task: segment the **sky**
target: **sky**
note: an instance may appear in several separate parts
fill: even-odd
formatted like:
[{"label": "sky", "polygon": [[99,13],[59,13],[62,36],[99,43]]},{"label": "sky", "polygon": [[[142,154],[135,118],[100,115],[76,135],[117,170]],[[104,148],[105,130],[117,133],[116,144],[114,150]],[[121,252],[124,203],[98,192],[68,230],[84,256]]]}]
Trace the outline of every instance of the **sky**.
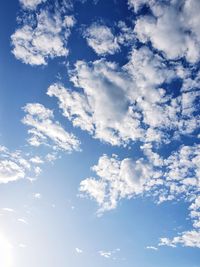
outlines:
[{"label": "sky", "polygon": [[118,267],[200,267],[200,88],[200,0],[11,0],[1,0],[0,8],[0,266],[7,267]]}]

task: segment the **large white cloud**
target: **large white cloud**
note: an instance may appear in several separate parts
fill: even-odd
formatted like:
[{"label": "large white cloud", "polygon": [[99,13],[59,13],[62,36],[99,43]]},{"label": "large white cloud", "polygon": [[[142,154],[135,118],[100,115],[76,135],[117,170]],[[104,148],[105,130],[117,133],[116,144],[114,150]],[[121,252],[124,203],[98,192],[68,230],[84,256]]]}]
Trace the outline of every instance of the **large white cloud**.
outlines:
[{"label": "large white cloud", "polygon": [[39,14],[36,14],[36,21],[29,23],[25,22],[22,27],[18,28],[12,36],[11,35],[12,47],[13,47],[12,52],[16,58],[20,60],[24,63],[32,65],[46,65],[48,60],[56,57],[67,56],[69,51],[66,46],[68,38],[71,32],[71,28],[74,24],[74,18],[71,16],[65,16],[63,20],[58,12],[54,15],[43,9]]},{"label": "large white cloud", "polygon": [[72,134],[67,132],[58,122],[54,120],[54,116],[51,110],[46,108],[42,105],[37,103],[29,103],[23,108],[26,114],[22,121],[26,126],[32,127],[28,131],[31,136],[28,140],[30,144],[34,146],[38,146],[42,144],[46,144],[56,150],[61,150],[65,151],[70,152],[74,150],[79,150],[80,141]]},{"label": "large white cloud", "polygon": [[[200,58],[200,50],[199,46],[200,42],[200,33],[198,25],[198,21],[200,9],[200,2],[197,0],[186,0],[184,1],[168,1],[166,5],[162,2],[156,1],[150,1],[150,4],[153,15],[149,15],[141,16],[137,19],[136,24],[134,31],[141,42],[145,43],[151,41],[152,45],[157,49],[163,52],[164,56],[169,59],[178,59],[184,57],[186,58],[186,60],[192,63],[198,62]],[[133,5],[137,6],[138,1],[133,1]],[[143,1],[139,1],[140,3],[141,5]]]},{"label": "large white cloud", "polygon": [[133,86],[129,78],[125,73],[118,71],[117,65],[113,63],[100,60],[88,65],[86,62],[81,61],[77,62],[75,71],[72,78],[76,86],[83,89],[82,93],[77,92],[73,92],[69,90],[65,90],[62,86],[56,85],[51,86],[48,90],[48,94],[51,96],[57,96],[60,102],[60,106],[63,110],[63,115],[72,120],[74,126],[78,126],[85,130],[87,130],[97,138],[110,143],[114,145],[126,142],[129,138],[136,139],[142,135],[141,130],[139,127],[139,123],[138,114],[133,112],[132,108],[128,104],[128,96],[126,92],[129,88]]}]

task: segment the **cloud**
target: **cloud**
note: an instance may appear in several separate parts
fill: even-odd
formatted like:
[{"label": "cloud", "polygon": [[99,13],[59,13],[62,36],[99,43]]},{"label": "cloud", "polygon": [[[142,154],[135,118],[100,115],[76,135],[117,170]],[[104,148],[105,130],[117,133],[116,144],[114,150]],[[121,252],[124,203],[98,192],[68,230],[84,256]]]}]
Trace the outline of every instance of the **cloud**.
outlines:
[{"label": "cloud", "polygon": [[112,255],[113,254],[109,251],[99,251],[99,255],[105,258],[110,258]]},{"label": "cloud", "polygon": [[[88,63],[81,61],[76,62],[74,69],[70,72],[71,80],[79,90],[74,90],[68,89],[59,84],[55,84],[49,87],[47,94],[58,98],[59,105],[65,117],[72,121],[73,125],[89,132],[93,137],[114,145],[126,145],[132,141],[136,141],[160,143],[169,143],[183,135],[193,134],[199,128],[200,122],[200,117],[196,114],[198,111],[198,105],[194,105],[199,100],[199,94],[198,87],[191,89],[192,84],[199,84],[199,74],[197,73],[192,80],[185,74],[183,74],[184,70],[178,65],[167,66],[167,62],[160,56],[152,52],[146,45],[138,49],[133,48],[129,56],[128,63],[120,68],[117,63],[107,61],[103,59]],[[175,98],[171,92],[165,88],[178,79],[183,79],[183,85]]]},{"label": "cloud", "polygon": [[9,160],[2,160],[0,163],[0,182],[3,183],[7,183],[9,182],[18,180],[24,178],[25,174],[24,169],[22,168],[14,162]]},{"label": "cloud", "polygon": [[42,195],[39,193],[35,193],[34,196],[35,199],[41,199]]},{"label": "cloud", "polygon": [[55,150],[61,150],[71,152],[74,150],[78,151],[79,149],[80,143],[76,137],[72,134],[67,132],[57,121],[54,121],[54,116],[51,110],[46,108],[42,105],[37,103],[29,103],[22,109],[27,113],[21,122],[28,126],[32,128],[27,131],[32,136],[28,140],[30,144],[37,147],[43,144],[50,146]]},{"label": "cloud", "polygon": [[97,23],[93,23],[91,26],[86,29],[83,36],[85,37],[89,46],[99,55],[112,55],[119,51],[120,49],[117,39],[112,32],[112,31],[108,26],[101,24]]},{"label": "cloud", "polygon": [[36,157],[33,157],[29,160],[32,162],[38,164],[42,164],[45,162],[38,156],[34,156]]},{"label": "cloud", "polygon": [[27,9],[31,9],[32,10],[36,9],[37,6],[42,3],[46,2],[46,0],[19,0],[23,7],[23,8]]},{"label": "cloud", "polygon": [[37,163],[30,160],[30,156],[23,153],[19,149],[14,152],[10,152],[6,147],[2,146],[0,146],[0,153],[1,151],[0,158],[0,183],[4,183],[5,184],[9,182],[17,181],[28,177],[31,176],[37,177],[39,175]]},{"label": "cloud", "polygon": [[120,249],[118,248],[110,251],[102,250],[98,251],[98,253],[100,256],[105,258],[108,259],[116,260],[117,259],[115,255],[119,252],[120,252]]},{"label": "cloud", "polygon": [[175,237],[174,238],[170,240],[169,238],[161,238],[160,246],[166,245],[167,246],[176,247],[178,243],[179,244],[183,244],[181,245],[188,247],[193,247],[200,248],[200,231],[193,230],[191,231],[187,231],[183,233],[179,236]]},{"label": "cloud", "polygon": [[147,5],[153,2],[152,0],[128,0],[128,3],[129,7],[133,8],[131,7],[133,7],[135,12],[137,13],[141,8],[142,7],[145,5]]},{"label": "cloud", "polygon": [[200,212],[200,199],[199,195],[200,185],[200,169],[199,165],[200,159],[200,145],[196,144],[189,146],[181,146],[176,151],[172,151],[168,157],[161,156],[159,152],[152,148],[152,144],[146,144],[141,147],[144,156],[136,160],[130,158],[126,158],[121,160],[115,155],[111,157],[104,155],[99,158],[98,164],[92,167],[92,171],[95,172],[95,176],[87,178],[81,181],[79,189],[82,197],[88,196],[96,201],[99,207],[97,214],[100,215],[105,212],[116,208],[120,200],[132,198],[136,196],[147,196],[152,198],[159,204],[165,201],[168,201],[181,199],[190,203],[189,210],[190,217],[193,223],[193,229],[189,231],[185,231],[172,239],[166,238],[161,239],[160,245],[166,245],[174,247],[178,244],[194,247],[199,247]]},{"label": "cloud", "polygon": [[[188,62],[193,63],[197,63],[200,58],[200,51],[199,47],[200,41],[200,33],[198,25],[198,16],[200,9],[200,4],[198,0],[193,0],[189,1],[185,0],[186,1],[168,1],[169,5],[162,2],[156,1],[150,1],[149,3],[151,11],[154,15],[149,15],[141,16],[137,19],[134,31],[141,42],[146,43],[150,41],[155,48],[163,52],[163,54],[166,58],[174,60],[185,57]],[[142,4],[148,3],[146,1],[130,1],[137,10]],[[174,25],[174,20],[176,22]]]},{"label": "cloud", "polygon": [[157,251],[159,249],[157,247],[151,246],[147,246],[146,249]]},{"label": "cloud", "polygon": [[71,16],[65,15],[64,18],[59,13],[53,14],[48,11],[49,10],[42,9],[41,12],[36,14],[34,18],[29,23],[26,19],[21,27],[19,27],[11,37],[12,48],[12,52],[16,58],[22,61],[23,63],[33,65],[45,65],[48,63],[48,59],[52,59],[56,57],[66,57],[69,51],[66,46],[72,28],[76,20]]},{"label": "cloud", "polygon": [[76,86],[82,88],[83,92],[73,92],[69,90],[65,90],[62,86],[56,85],[51,86],[48,90],[48,95],[58,97],[60,106],[63,111],[63,115],[70,119],[75,127],[77,126],[84,130],[86,130],[97,138],[114,145],[118,145],[127,142],[130,138],[135,140],[141,136],[142,132],[140,128],[139,115],[136,111],[134,114],[133,108],[127,104],[129,104],[128,95],[126,94],[126,90],[133,86],[129,78],[125,73],[118,71],[118,67],[115,63],[107,62],[103,60],[93,62],[92,65],[82,61],[77,62],[75,69],[71,78]]},{"label": "cloud", "polygon": [[160,173],[153,170],[151,165],[146,162],[142,159],[138,160],[135,162],[128,158],[124,159],[120,161],[116,155],[109,157],[107,155],[103,155],[103,156],[99,158],[98,164],[92,167],[92,170],[97,174],[98,179],[91,177],[81,181],[79,189],[83,196],[86,195],[96,200],[100,208],[99,207],[98,213],[100,214],[105,211],[115,209],[117,206],[119,200],[123,198],[130,198],[137,195],[141,194],[147,190],[148,191],[153,186],[160,183]]},{"label": "cloud", "polygon": [[130,84],[129,78],[125,73],[118,71],[118,67],[115,63],[107,62],[100,60],[91,64],[81,61],[77,62],[72,78],[74,85],[83,89],[82,93],[66,90],[62,87],[55,85],[48,89],[48,95],[53,96],[57,96],[59,100],[60,106],[63,110],[63,115],[69,118],[73,122],[74,126],[77,126],[84,130],[88,131],[95,136],[94,137],[110,143],[114,145],[123,143],[123,139],[127,140],[131,137],[127,136],[129,133],[136,138],[141,135],[141,130],[139,129],[139,119],[136,118],[138,114],[134,114],[132,110],[128,106],[128,99],[125,92],[124,92]]},{"label": "cloud", "polygon": [[75,249],[78,254],[82,254],[83,252],[83,250],[79,248],[75,248]]}]

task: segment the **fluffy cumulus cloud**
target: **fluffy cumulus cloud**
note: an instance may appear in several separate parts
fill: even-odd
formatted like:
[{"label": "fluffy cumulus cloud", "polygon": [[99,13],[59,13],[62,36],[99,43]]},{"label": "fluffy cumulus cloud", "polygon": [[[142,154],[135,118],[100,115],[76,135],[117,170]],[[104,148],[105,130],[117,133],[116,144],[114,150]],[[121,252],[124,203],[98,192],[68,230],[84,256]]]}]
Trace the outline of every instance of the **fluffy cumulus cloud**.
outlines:
[{"label": "fluffy cumulus cloud", "polygon": [[[48,89],[48,93],[51,97],[53,95],[58,97],[60,106],[63,110],[63,114],[73,122],[74,126],[78,126],[82,129],[87,130],[97,138],[110,143],[114,145],[122,143],[129,139],[131,134],[133,139],[141,135],[141,131],[139,128],[139,121],[138,114],[133,112],[133,110],[128,105],[128,100],[125,91],[132,84],[128,81],[128,77],[123,73],[117,70],[117,65],[113,63],[100,60],[88,65],[86,62],[77,62],[75,71],[72,78],[76,86],[83,88],[83,92],[73,92],[57,85],[52,86]],[[68,99],[72,99],[69,102]]]},{"label": "fluffy cumulus cloud", "polygon": [[178,151],[172,152],[170,156],[163,158],[158,152],[153,150],[152,145],[147,143],[141,147],[144,156],[135,161],[129,158],[120,160],[117,156],[108,157],[106,154],[99,158],[99,163],[91,168],[96,174],[96,176],[84,179],[80,184],[80,188],[81,196],[88,196],[95,200],[99,206],[98,214],[106,211],[111,210],[116,208],[119,201],[124,198],[131,198],[140,195],[154,196],[158,204],[162,202],[177,199],[183,199],[187,202],[191,203],[189,209],[191,219],[193,222],[193,230],[184,232],[171,240],[167,238],[161,238],[160,245],[164,245],[175,246],[179,243],[187,246],[200,247],[199,239],[200,219],[200,200],[199,196],[200,184],[200,169],[199,165],[200,159],[200,145],[186,146],[181,146]]},{"label": "fluffy cumulus cloud", "polygon": [[18,1],[22,4],[23,8],[28,9],[34,10],[32,9],[34,9],[40,4],[47,1],[48,0],[20,0]]},{"label": "fluffy cumulus cloud", "polygon": [[23,154],[22,151],[18,150],[14,152],[10,152],[7,147],[1,146],[0,147],[0,184],[4,184],[22,179],[27,178],[34,177],[38,176],[41,170],[39,166],[37,166],[37,162],[32,162],[31,159],[30,155]]},{"label": "fluffy cumulus cloud", "polygon": [[198,0],[170,1],[157,1],[130,1],[136,10],[144,4],[148,4],[151,10],[152,15],[147,15],[141,16],[137,19],[134,31],[141,42],[146,43],[150,41],[155,48],[162,52],[165,57],[169,59],[177,59],[185,57],[188,62],[193,63],[198,62],[200,58],[200,47],[199,49],[200,39],[199,22],[200,3]]},{"label": "fluffy cumulus cloud", "polygon": [[[179,137],[181,135],[193,134],[199,128],[200,122],[197,103],[199,99],[199,94],[198,87],[199,83],[198,72],[192,79],[180,70],[180,66],[174,65],[169,67],[165,61],[159,55],[155,54],[148,48],[144,46],[139,49],[132,49],[128,63],[121,68],[114,62],[109,62],[103,59],[88,63],[81,61],[77,62],[74,69],[71,73],[71,80],[79,90],[74,90],[66,89],[59,84],[55,84],[49,87],[47,94],[58,98],[60,107],[63,111],[63,115],[72,121],[73,125],[87,131],[96,138],[113,145],[120,145],[139,140],[143,142],[155,142],[159,143],[168,142]],[[175,79],[181,79],[184,83],[175,98],[165,85],[170,85]],[[196,83],[196,88],[190,86]]]},{"label": "fluffy cumulus cloud", "polygon": [[[32,136],[28,140],[30,144],[37,147],[43,144],[47,144],[45,145],[50,146],[55,150],[61,150],[65,151],[70,152],[74,150],[79,150],[80,141],[72,134],[67,132],[58,122],[54,120],[54,116],[51,110],[46,108],[42,105],[37,103],[29,103],[23,108],[26,114],[22,121],[27,126],[32,127],[27,132]],[[37,162],[37,159],[33,160]]]},{"label": "fluffy cumulus cloud", "polygon": [[89,46],[93,49],[98,56],[103,56],[105,57],[109,55],[113,55],[117,53],[122,52],[122,48],[125,46],[126,47],[131,47],[134,43],[136,39],[134,33],[133,35],[133,31],[132,27],[127,26],[127,24],[123,21],[119,21],[112,27],[108,27],[105,23],[101,22],[97,22],[93,23],[83,31],[83,36],[86,40],[88,45]]},{"label": "fluffy cumulus cloud", "polygon": [[[22,24],[15,32],[11,37],[12,47],[12,52],[16,58],[20,60],[24,63],[32,65],[46,65],[49,59],[57,57],[66,57],[68,54],[67,41],[71,32],[71,28],[72,28],[75,22],[74,17],[69,15],[62,15],[61,12],[55,12],[55,14],[51,12],[46,8],[42,8],[40,12],[36,12],[32,15],[27,14]],[[36,1],[27,1],[23,0],[27,5],[36,3]]]},{"label": "fluffy cumulus cloud", "polygon": [[117,38],[113,34],[111,29],[105,25],[95,23],[88,27],[84,33],[84,37],[86,38],[88,44],[98,55],[115,54],[120,49]]},{"label": "fluffy cumulus cloud", "polygon": [[116,208],[118,201],[123,198],[129,198],[133,196],[138,195],[148,190],[153,186],[161,183],[160,177],[160,173],[153,171],[152,166],[148,163],[141,159],[134,161],[129,158],[124,159],[120,161],[115,154],[111,157],[106,156],[108,155],[103,155],[99,160],[98,164],[93,167],[92,169],[98,177],[98,179],[93,178],[95,177],[88,178],[82,181],[80,185],[80,192],[86,193],[91,197],[96,200],[100,207],[99,211],[100,213],[106,210],[110,210]]}]

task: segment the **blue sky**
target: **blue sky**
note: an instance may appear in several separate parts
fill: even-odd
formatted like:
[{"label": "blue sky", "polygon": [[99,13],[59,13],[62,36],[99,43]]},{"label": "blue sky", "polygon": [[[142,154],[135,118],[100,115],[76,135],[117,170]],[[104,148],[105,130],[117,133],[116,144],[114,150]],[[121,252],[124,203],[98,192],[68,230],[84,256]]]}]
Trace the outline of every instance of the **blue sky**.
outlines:
[{"label": "blue sky", "polygon": [[200,112],[200,74],[199,70],[200,54],[200,41],[199,20],[200,4],[198,0],[168,0],[164,1],[150,0],[99,0],[95,1],[89,0],[13,0],[11,5],[8,1],[2,0],[0,11],[0,122],[0,266],[9,267],[54,267],[103,266],[146,267],[200,267],[200,144],[199,140]]}]

